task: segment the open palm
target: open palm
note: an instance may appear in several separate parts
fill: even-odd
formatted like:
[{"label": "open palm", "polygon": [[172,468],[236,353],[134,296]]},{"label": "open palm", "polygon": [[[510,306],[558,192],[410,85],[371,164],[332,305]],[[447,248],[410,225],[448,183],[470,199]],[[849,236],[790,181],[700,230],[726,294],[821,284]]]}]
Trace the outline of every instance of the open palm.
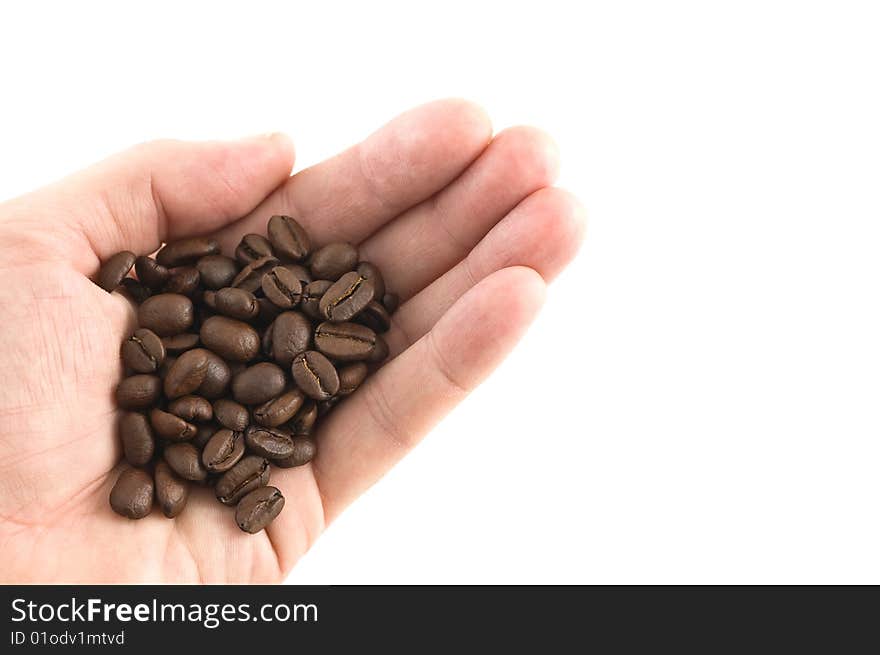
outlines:
[{"label": "open palm", "polygon": [[[447,99],[408,111],[350,150],[290,177],[294,151],[285,136],[271,135],[227,143],[156,142],[139,146],[42,190],[0,205],[0,549],[0,579],[6,582],[267,582],[280,581],[336,515],[399,460],[432,426],[487,375],[515,344],[541,306],[546,285],[575,254],[583,232],[583,211],[570,195],[551,186],[556,173],[556,151],[546,136],[532,128],[511,128],[494,136],[483,112],[467,102]],[[134,313],[124,296],[106,293],[89,280],[104,259],[122,249],[149,254],[163,241],[196,234],[216,234],[228,254],[245,232],[263,232],[268,216],[278,213],[293,215],[319,244],[347,239],[382,270],[388,287],[403,300],[387,336],[391,354],[385,366],[326,418],[317,435],[319,455],[306,467],[272,471],[272,482],[287,498],[285,509],[267,530],[256,535],[242,533],[208,488],[193,489],[185,512],[172,521],[157,511],[137,522],[113,514],[107,500],[120,460],[113,392],[120,378],[119,343],[132,330]]]}]

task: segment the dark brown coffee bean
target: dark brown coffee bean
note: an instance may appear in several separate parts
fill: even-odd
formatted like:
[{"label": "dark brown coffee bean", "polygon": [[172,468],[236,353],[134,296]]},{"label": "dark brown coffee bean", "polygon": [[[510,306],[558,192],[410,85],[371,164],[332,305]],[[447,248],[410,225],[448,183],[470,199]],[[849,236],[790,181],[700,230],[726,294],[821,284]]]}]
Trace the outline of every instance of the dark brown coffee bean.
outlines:
[{"label": "dark brown coffee bean", "polygon": [[258,234],[246,234],[235,249],[235,259],[244,267],[248,264],[263,257],[270,257],[274,256],[274,252],[270,243],[266,238]]},{"label": "dark brown coffee bean", "polygon": [[267,326],[283,311],[266,297],[257,298],[258,310],[258,314],[254,322],[259,326]]},{"label": "dark brown coffee bean", "polygon": [[280,308],[285,309],[290,309],[299,303],[301,298],[301,283],[293,273],[283,266],[277,266],[263,276],[261,283],[261,287],[266,297]]},{"label": "dark brown coffee bean", "polygon": [[167,244],[160,249],[156,256],[156,262],[168,268],[172,268],[195,263],[199,258],[210,255],[218,254],[220,250],[219,244],[216,240],[202,237],[195,237],[180,240]]},{"label": "dark brown coffee bean", "polygon": [[335,396],[331,398],[323,401],[318,402],[318,414],[319,418],[324,416],[328,413],[340,402],[341,398],[340,396]]},{"label": "dark brown coffee bean", "polygon": [[348,321],[354,317],[373,300],[374,290],[371,281],[363,279],[355,272],[351,272],[344,275],[328,289],[319,302],[319,311],[324,318],[336,322]]},{"label": "dark brown coffee bean", "polygon": [[310,249],[310,243],[307,233],[291,216],[274,215],[269,219],[267,227],[268,238],[277,256],[298,262],[308,256]]},{"label": "dark brown coffee bean", "polygon": [[153,406],[160,397],[162,383],[156,375],[137,374],[123,379],[118,386],[116,392],[116,398],[118,406],[124,409],[143,409]]},{"label": "dark brown coffee bean", "polygon": [[178,416],[154,407],[150,412],[150,422],[156,434],[165,439],[172,441],[186,441],[192,439],[196,433],[196,427]]},{"label": "dark brown coffee bean", "polygon": [[214,402],[213,407],[214,415],[217,421],[225,427],[233,431],[244,431],[247,427],[249,423],[249,414],[247,408],[241,404],[229,399],[219,399]]},{"label": "dark brown coffee bean", "polygon": [[376,343],[376,334],[368,327],[355,323],[333,323],[328,321],[320,324],[315,329],[314,340],[316,348],[325,355],[339,361],[355,361],[368,359]]},{"label": "dark brown coffee bean", "polygon": [[154,473],[156,500],[163,514],[168,518],[173,518],[179,515],[185,507],[189,496],[189,484],[175,473],[166,462],[160,460],[156,465]]},{"label": "dark brown coffee bean", "polygon": [[202,464],[200,454],[197,448],[189,443],[175,443],[165,447],[163,455],[164,459],[176,474],[187,480],[198,481],[206,480],[207,472]]},{"label": "dark brown coffee bean", "polygon": [[190,442],[200,450],[204,448],[207,443],[220,428],[222,427],[213,422],[212,422],[198,425],[197,428],[196,434]]},{"label": "dark brown coffee bean", "polygon": [[259,314],[259,306],[255,297],[252,293],[243,289],[231,287],[226,287],[215,292],[206,292],[205,297],[207,303],[209,293],[211,294],[213,306],[217,312],[226,316],[242,320],[252,319]]},{"label": "dark brown coffee bean", "polygon": [[139,305],[153,295],[149,288],[133,278],[127,277],[121,281],[119,290],[133,302]]},{"label": "dark brown coffee bean", "polygon": [[139,373],[154,373],[158,370],[165,358],[166,351],[161,339],[151,330],[141,328],[136,330],[123,344],[121,350],[122,358],[126,366]]},{"label": "dark brown coffee bean", "polygon": [[161,340],[166,352],[166,353],[179,354],[196,347],[199,343],[199,335],[192,333],[182,333],[169,337],[163,337]]},{"label": "dark brown coffee bean", "polygon": [[240,288],[253,293],[260,289],[263,276],[279,264],[279,260],[274,257],[262,257],[245,266],[237,275],[234,279],[231,286],[235,288]]},{"label": "dark brown coffee bean", "polygon": [[391,319],[389,314],[382,304],[376,301],[371,301],[358,315],[355,320],[356,322],[366,326],[375,332],[380,333],[385,333],[390,329]]},{"label": "dark brown coffee bean", "polygon": [[197,394],[210,400],[214,400],[224,395],[232,379],[232,375],[230,367],[221,357],[210,351],[206,351],[207,365],[204,379],[198,390]]},{"label": "dark brown coffee bean", "polygon": [[376,266],[369,262],[364,261],[358,264],[356,271],[361,277],[370,281],[373,285],[375,298],[380,299],[385,295],[385,282],[380,270]]},{"label": "dark brown coffee bean", "polygon": [[147,419],[143,414],[134,412],[122,412],[119,423],[119,434],[122,442],[124,455],[127,462],[134,466],[142,466],[146,464],[152,459],[155,449],[155,441],[151,427]]},{"label": "dark brown coffee bean", "polygon": [[238,272],[239,268],[235,260],[222,255],[211,255],[200,258],[196,263],[196,267],[200,275],[201,282],[205,288],[212,290],[218,290],[222,288],[230,286]]},{"label": "dark brown coffee bean", "polygon": [[223,316],[212,316],[205,321],[200,331],[200,339],[203,344],[217,354],[227,360],[237,362],[246,362],[252,359],[260,352],[260,338],[257,332],[248,324],[241,321]]},{"label": "dark brown coffee bean", "polygon": [[337,372],[332,363],[322,354],[316,351],[307,351],[300,354],[293,360],[291,368],[293,378],[299,388],[308,396],[317,400],[325,400],[333,396],[339,390],[339,380]]},{"label": "dark brown coffee bean", "polygon": [[314,278],[336,281],[344,274],[355,269],[358,257],[357,249],[349,243],[343,242],[335,242],[326,245],[312,253],[309,262],[310,269]]},{"label": "dark brown coffee bean", "polygon": [[99,272],[97,278],[97,285],[107,291],[112,291],[119,286],[134,264],[136,257],[133,252],[123,251],[114,255],[104,263]]},{"label": "dark brown coffee bean", "polygon": [[263,344],[263,350],[265,354],[272,357],[277,363],[286,368],[291,364],[295,356],[309,348],[312,334],[312,325],[306,317],[297,312],[285,312],[280,314],[264,333]]},{"label": "dark brown coffee bean", "polygon": [[215,486],[215,493],[220,502],[227,505],[234,505],[245,495],[257,488],[267,485],[269,480],[269,461],[257,456],[246,456],[220,477]]},{"label": "dark brown coffee bean", "polygon": [[254,421],[261,426],[276,427],[291,420],[300,408],[305,400],[303,392],[298,389],[291,389],[277,397],[264,403],[253,410]]},{"label": "dark brown coffee bean", "polygon": [[212,420],[213,416],[213,411],[211,403],[204,398],[193,395],[189,395],[176,399],[169,403],[168,408],[169,412],[189,422],[206,422]]},{"label": "dark brown coffee bean", "polygon": [[386,310],[390,314],[394,314],[398,308],[399,304],[399,298],[397,294],[393,293],[385,293],[382,299],[382,303]]},{"label": "dark brown coffee bean", "polygon": [[167,268],[157,263],[153,258],[146,256],[139,256],[135,262],[135,269],[138,279],[145,285],[153,291],[157,291],[163,287],[171,275]]},{"label": "dark brown coffee bean", "polygon": [[308,400],[288,425],[293,434],[299,436],[307,436],[311,433],[318,416],[318,411],[317,404],[312,400]]},{"label": "dark brown coffee bean", "polygon": [[245,452],[245,438],[243,432],[224,428],[217,431],[208,442],[202,452],[202,462],[206,469],[213,473],[219,473],[226,472],[241,460]]},{"label": "dark brown coffee bean", "polygon": [[389,356],[389,350],[386,340],[380,335],[376,335],[376,341],[373,349],[367,361],[371,363],[376,363],[384,361]]},{"label": "dark brown coffee bean", "polygon": [[319,305],[321,299],[328,289],[332,286],[333,282],[326,280],[315,280],[307,285],[304,291],[300,306],[301,311],[314,320],[325,320],[320,312]]},{"label": "dark brown coffee bean", "polygon": [[176,359],[168,371],[164,379],[164,391],[166,396],[171,399],[194,393],[204,382],[208,367],[209,351],[202,348],[196,348],[185,352]]},{"label": "dark brown coffee bean", "polygon": [[192,298],[201,292],[201,282],[199,270],[192,266],[178,268],[174,270],[163,288],[163,293],[177,293]]},{"label": "dark brown coffee bean", "polygon": [[285,430],[278,428],[250,426],[245,434],[245,442],[250,452],[271,460],[288,458],[293,452],[293,435]]},{"label": "dark brown coffee bean", "polygon": [[193,325],[195,314],[192,301],[184,295],[163,293],[150,297],[140,305],[138,312],[138,322],[140,327],[151,330],[160,336],[171,336],[184,332]]},{"label": "dark brown coffee bean", "polygon": [[278,489],[270,486],[266,486],[254,490],[241,499],[236,507],[235,516],[236,523],[240,529],[249,534],[255,534],[266,528],[280,513],[285,503],[284,497]]},{"label": "dark brown coffee bean", "polygon": [[312,282],[313,278],[308,269],[302,265],[294,263],[287,263],[281,265],[292,273],[300,282],[303,291],[307,285]]},{"label": "dark brown coffee bean", "polygon": [[126,468],[120,474],[110,493],[110,505],[116,513],[131,519],[140,519],[149,514],[152,508],[154,492],[154,485],[151,476],[141,469],[135,468]]},{"label": "dark brown coffee bean", "polygon": [[366,364],[362,362],[356,362],[340,368],[338,372],[340,381],[340,386],[338,394],[344,396],[352,393],[362,384],[368,373],[368,368]]},{"label": "dark brown coffee bean", "polygon": [[278,460],[274,460],[273,463],[280,468],[290,468],[303,465],[311,461],[316,454],[317,450],[316,444],[313,439],[303,436],[297,436],[293,438],[293,451],[291,455],[284,459]]},{"label": "dark brown coffee bean", "polygon": [[158,371],[159,376],[163,381],[167,376],[168,372],[176,361],[178,356],[168,353],[168,349],[166,347],[166,356],[163,362]]},{"label": "dark brown coffee bean", "polygon": [[272,363],[265,362],[249,367],[237,375],[232,382],[232,390],[233,396],[237,402],[249,405],[261,404],[278,396],[283,392],[285,385],[285,375],[281,368]]}]

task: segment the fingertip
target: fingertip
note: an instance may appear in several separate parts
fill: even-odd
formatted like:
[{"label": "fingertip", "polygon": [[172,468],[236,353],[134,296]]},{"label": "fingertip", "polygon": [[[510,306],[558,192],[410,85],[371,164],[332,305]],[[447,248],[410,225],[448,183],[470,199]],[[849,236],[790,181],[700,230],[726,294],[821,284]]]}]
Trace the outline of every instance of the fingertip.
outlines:
[{"label": "fingertip", "polygon": [[528,180],[534,190],[553,184],[559,175],[560,161],[559,149],[555,140],[545,131],[532,126],[520,125],[505,129],[494,137],[493,146],[504,148],[509,166],[518,172],[517,177],[522,180]]},{"label": "fingertip", "polygon": [[535,260],[537,269],[547,282],[555,278],[576,255],[582,244],[586,234],[587,217],[585,207],[573,193],[557,187],[546,187],[536,191],[520,205],[530,223],[534,223],[536,230],[546,237],[535,242],[534,251],[530,253]]}]

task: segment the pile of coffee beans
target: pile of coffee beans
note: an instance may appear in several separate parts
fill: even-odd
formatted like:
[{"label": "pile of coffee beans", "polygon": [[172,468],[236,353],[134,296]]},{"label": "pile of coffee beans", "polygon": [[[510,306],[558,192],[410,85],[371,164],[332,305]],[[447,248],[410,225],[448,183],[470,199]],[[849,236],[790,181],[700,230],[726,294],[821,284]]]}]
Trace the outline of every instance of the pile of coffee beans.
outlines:
[{"label": "pile of coffee beans", "polygon": [[[235,507],[235,521],[244,532],[255,533],[266,527],[282,510],[285,498],[277,488],[268,485],[271,465],[284,468],[304,465],[315,457],[317,446],[313,436],[317,423],[342,399],[353,392],[389,352],[381,333],[387,332],[398,298],[387,291],[381,273],[375,265],[360,260],[357,249],[349,243],[331,243],[313,251],[307,233],[291,216],[270,217],[266,235],[246,234],[230,258],[221,254],[217,240],[193,237],[164,245],[153,258],[120,251],[101,267],[96,283],[109,292],[119,289],[138,305],[138,327],[120,347],[126,374],[115,392],[120,409],[119,434],[127,464],[109,495],[113,511],[135,520],[150,514],[155,499],[166,518],[178,516],[186,505],[190,483],[212,486],[220,503]],[[137,277],[127,277],[133,267]]]}]

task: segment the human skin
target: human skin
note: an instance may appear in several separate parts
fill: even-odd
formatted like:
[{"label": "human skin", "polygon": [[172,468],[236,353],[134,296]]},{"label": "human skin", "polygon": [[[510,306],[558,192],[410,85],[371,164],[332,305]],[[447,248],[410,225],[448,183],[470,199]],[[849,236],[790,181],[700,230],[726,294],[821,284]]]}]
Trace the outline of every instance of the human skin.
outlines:
[{"label": "human skin", "polygon": [[[0,580],[7,583],[54,582],[103,583],[280,582],[336,516],[387,471],[499,364],[520,338],[541,307],[547,285],[574,256],[584,233],[584,210],[570,194],[553,186],[558,166],[555,145],[541,130],[516,126],[495,135],[484,111],[463,100],[442,100],[411,109],[341,154],[291,176],[295,153],[287,136],[272,134],[231,142],[156,141],[137,146],[47,187],[0,205],[0,553]],[[133,308],[120,293],[107,293],[89,281],[104,260],[121,249],[148,255],[162,242],[196,234],[215,234],[228,254],[245,232],[264,232],[268,216],[278,213],[295,216],[319,244],[342,239],[358,245],[362,259],[374,262],[402,301],[388,336],[390,360],[321,424],[318,455],[310,465],[272,472],[272,483],[283,491],[287,506],[268,529],[254,536],[243,533],[207,488],[193,489],[186,510],[173,521],[156,512],[136,522],[112,513],[107,496],[121,468],[113,392],[120,379],[119,345],[135,325]]]}]

